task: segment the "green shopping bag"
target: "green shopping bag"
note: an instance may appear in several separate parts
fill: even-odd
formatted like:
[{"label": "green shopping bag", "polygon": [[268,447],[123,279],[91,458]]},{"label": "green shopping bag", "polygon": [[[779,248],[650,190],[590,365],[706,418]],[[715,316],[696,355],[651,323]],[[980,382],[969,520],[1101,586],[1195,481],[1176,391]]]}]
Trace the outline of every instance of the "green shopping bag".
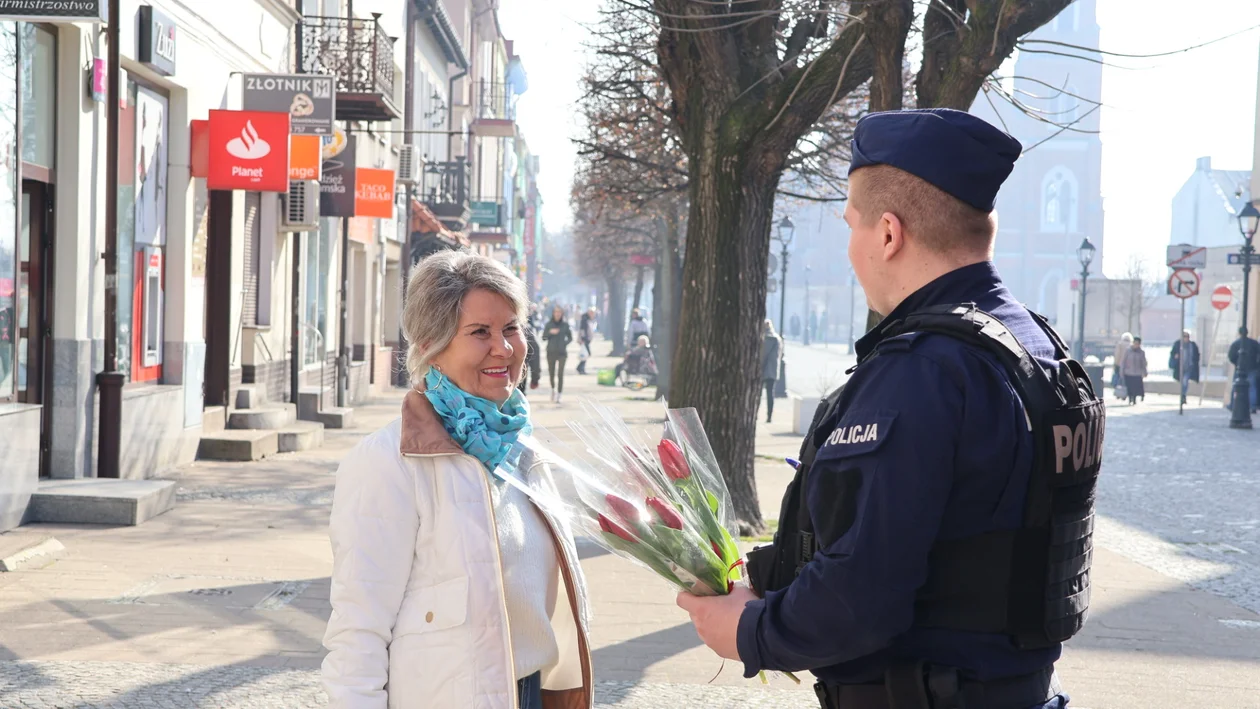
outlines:
[{"label": "green shopping bag", "polygon": [[616,386],[616,375],[615,370],[609,369],[601,369],[597,371],[597,383],[602,386]]}]

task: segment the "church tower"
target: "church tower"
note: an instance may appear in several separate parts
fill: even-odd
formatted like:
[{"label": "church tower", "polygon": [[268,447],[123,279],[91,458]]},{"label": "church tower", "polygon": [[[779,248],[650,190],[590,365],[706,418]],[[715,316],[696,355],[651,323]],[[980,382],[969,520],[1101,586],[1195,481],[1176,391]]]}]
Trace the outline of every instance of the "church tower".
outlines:
[{"label": "church tower", "polygon": [[[1023,143],[1025,151],[998,196],[999,229],[995,247],[995,261],[1008,286],[1025,305],[1047,316],[1061,328],[1069,326],[1072,313],[1057,313],[1060,289],[1079,277],[1080,265],[1075,251],[1086,236],[1099,251],[1091,267],[1091,277],[1100,275],[1104,248],[1101,173],[1100,111],[1095,104],[1102,101],[1102,68],[1097,53],[1057,45],[1028,42],[1019,50],[1013,80],[1006,79],[1003,86],[1015,88],[1015,96],[1036,115],[1028,115],[997,95],[979,95],[972,112],[1007,130]],[[1077,0],[1029,38],[1097,49],[1100,39],[1095,0]],[[1088,57],[1079,60],[1062,54]]]}]

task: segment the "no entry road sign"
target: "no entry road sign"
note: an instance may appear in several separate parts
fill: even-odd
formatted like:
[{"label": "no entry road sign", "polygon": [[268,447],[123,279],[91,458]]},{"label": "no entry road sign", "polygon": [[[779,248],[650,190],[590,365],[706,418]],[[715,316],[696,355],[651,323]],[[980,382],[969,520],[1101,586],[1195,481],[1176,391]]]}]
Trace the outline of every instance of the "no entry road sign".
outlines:
[{"label": "no entry road sign", "polygon": [[1196,271],[1189,269],[1177,269],[1169,276],[1168,285],[1170,294],[1178,298],[1185,299],[1196,296],[1199,292],[1200,284],[1200,278]]},{"label": "no entry road sign", "polygon": [[1218,310],[1223,310],[1229,307],[1232,301],[1232,291],[1228,286],[1220,285],[1215,288],[1211,297],[1211,303],[1214,308]]}]

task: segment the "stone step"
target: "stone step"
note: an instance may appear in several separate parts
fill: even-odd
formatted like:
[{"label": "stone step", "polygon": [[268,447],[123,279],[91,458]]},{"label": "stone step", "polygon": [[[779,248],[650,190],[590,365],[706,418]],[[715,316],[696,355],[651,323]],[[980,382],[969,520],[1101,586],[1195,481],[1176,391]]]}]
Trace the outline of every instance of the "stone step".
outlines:
[{"label": "stone step", "polygon": [[57,539],[46,534],[32,534],[18,529],[0,535],[0,572],[10,572],[20,570],[33,570],[47,567],[63,556],[65,548]]},{"label": "stone step", "polygon": [[309,450],[322,446],[324,438],[324,427],[322,423],[307,421],[297,421],[277,431],[279,452],[291,452]]},{"label": "stone step", "polygon": [[299,388],[298,405],[298,420],[313,421],[319,421],[317,414],[321,407],[320,402],[321,396],[326,396],[329,391],[329,387],[309,386]]},{"label": "stone step", "polygon": [[176,484],[173,480],[135,480],[87,478],[70,480],[41,480],[31,500],[28,512],[33,522],[64,524],[98,524],[131,526],[138,525],[174,507]]},{"label": "stone step", "polygon": [[210,434],[219,432],[225,430],[225,407],[219,406],[211,406],[203,408],[202,430],[203,434]]},{"label": "stone step", "polygon": [[201,437],[197,458],[204,460],[235,461],[251,461],[258,460],[278,452],[278,433],[274,430],[226,430],[213,435]]},{"label": "stone step", "polygon": [[316,414],[318,421],[323,424],[325,428],[334,429],[343,429],[353,427],[353,415],[354,409],[346,407],[327,407]]},{"label": "stone step", "polygon": [[228,418],[227,428],[234,430],[248,430],[279,429],[288,425],[296,420],[296,407],[291,404],[273,404],[262,408],[230,411]]},{"label": "stone step", "polygon": [[250,384],[243,384],[236,390],[235,405],[234,409],[243,410],[262,408],[267,405],[267,397],[264,385]]}]

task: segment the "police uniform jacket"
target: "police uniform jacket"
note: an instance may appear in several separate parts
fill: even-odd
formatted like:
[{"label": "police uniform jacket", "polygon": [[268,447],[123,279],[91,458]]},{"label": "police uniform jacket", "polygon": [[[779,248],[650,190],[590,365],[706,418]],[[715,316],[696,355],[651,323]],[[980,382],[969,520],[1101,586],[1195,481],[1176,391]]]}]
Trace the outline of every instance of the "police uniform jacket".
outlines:
[{"label": "police uniform jacket", "polygon": [[[844,388],[834,415],[817,426],[827,436],[807,477],[805,495],[819,550],[790,585],[746,606],[738,625],[738,649],[747,678],[762,670],[808,670],[831,684],[879,682],[888,665],[912,659],[959,668],[966,678],[984,681],[1033,673],[1053,665],[1060,655],[1061,645],[1034,650],[1019,650],[1008,636],[915,626],[915,593],[928,579],[929,553],[936,542],[1020,527],[1033,459],[1033,441],[1022,405],[1002,364],[989,352],[946,335],[914,333],[883,339],[883,324],[856,343],[860,363]],[[972,302],[1001,321],[1043,366],[1053,367],[1054,347],[1045,333],[1004,285],[991,262],[956,269],[913,293],[884,320],[885,325],[927,306]],[[1061,698],[1045,708],[1061,706]]]}]

